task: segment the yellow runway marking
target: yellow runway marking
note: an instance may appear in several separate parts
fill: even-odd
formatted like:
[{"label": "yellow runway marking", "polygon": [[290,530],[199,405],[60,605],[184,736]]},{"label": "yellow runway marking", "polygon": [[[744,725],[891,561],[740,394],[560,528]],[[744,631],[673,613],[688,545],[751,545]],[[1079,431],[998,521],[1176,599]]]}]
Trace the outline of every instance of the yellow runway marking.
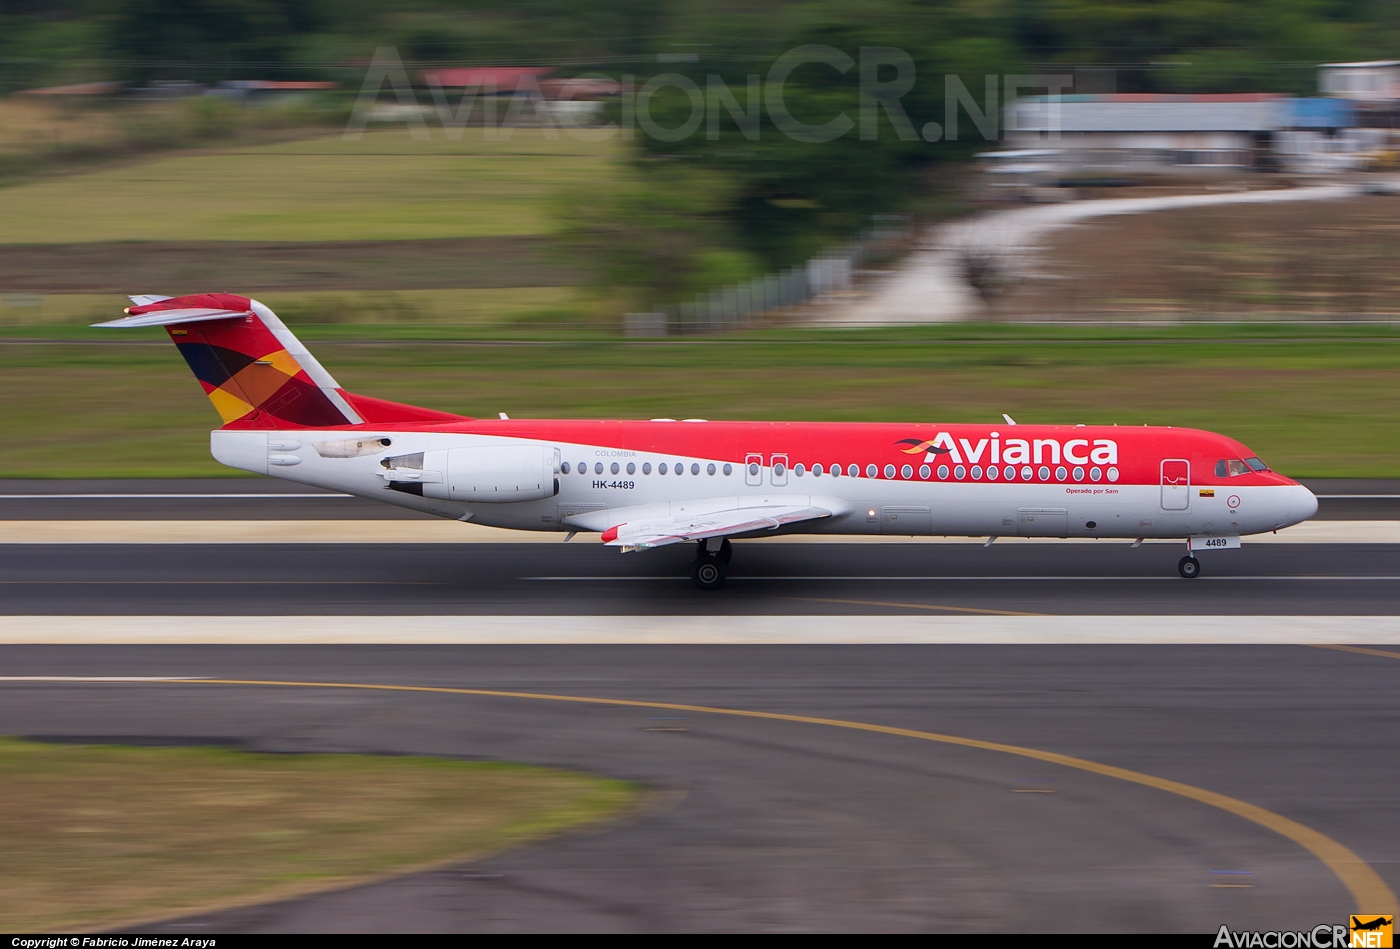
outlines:
[{"label": "yellow runway marking", "polygon": [[[1399,905],[1393,892],[1370,866],[1346,846],[1298,822],[1244,801],[1183,783],[1077,757],[1020,746],[885,725],[783,713],[650,701],[540,693],[428,686],[277,680],[208,679],[170,681],[185,685],[219,685],[292,688],[315,688],[440,694],[556,702],[686,712],[816,725],[887,735],[996,752],[1036,760],[1164,791],[1226,811],[1289,839],[1317,857],[1346,886],[1358,908],[1370,913],[1394,913]],[[68,677],[70,681],[94,682],[93,677]],[[48,676],[44,681],[62,681],[65,677]],[[23,677],[7,677],[7,681],[18,681]]]},{"label": "yellow runway marking", "polygon": [[975,614],[1007,616],[1042,616],[1047,614],[978,608],[946,606],[928,604],[832,598],[790,596],[783,598],[801,601],[823,603],[886,607]]},{"label": "yellow runway marking", "polygon": [[1400,653],[1362,647],[1334,644],[1309,644],[1316,648],[1320,648],[1388,658],[1400,659]]}]

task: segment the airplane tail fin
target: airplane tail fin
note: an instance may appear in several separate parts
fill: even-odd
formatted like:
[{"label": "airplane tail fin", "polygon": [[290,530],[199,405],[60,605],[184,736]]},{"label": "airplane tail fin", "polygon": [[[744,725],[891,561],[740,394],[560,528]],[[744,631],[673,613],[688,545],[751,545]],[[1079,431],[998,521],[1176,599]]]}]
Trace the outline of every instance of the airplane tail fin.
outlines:
[{"label": "airplane tail fin", "polygon": [[164,327],[196,376],[227,428],[278,429],[337,427],[395,422],[440,422],[458,420],[459,416],[347,393],[268,307],[249,298],[225,292],[174,297],[154,295],[133,296],[124,318],[94,325],[109,328]]}]

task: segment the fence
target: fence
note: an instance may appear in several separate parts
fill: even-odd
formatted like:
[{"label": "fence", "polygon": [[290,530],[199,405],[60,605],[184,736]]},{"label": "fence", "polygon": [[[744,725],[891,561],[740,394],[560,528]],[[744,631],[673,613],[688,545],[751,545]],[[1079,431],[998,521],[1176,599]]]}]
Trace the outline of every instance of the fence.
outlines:
[{"label": "fence", "polygon": [[627,314],[624,323],[625,336],[650,337],[719,332],[745,326],[766,314],[815,301],[826,295],[851,288],[855,272],[863,266],[879,246],[907,235],[910,225],[906,215],[882,215],[875,218],[875,224],[850,245],[812,258],[803,265],[759,277],[744,283],[697,294],[693,300],[663,308],[656,312]]}]

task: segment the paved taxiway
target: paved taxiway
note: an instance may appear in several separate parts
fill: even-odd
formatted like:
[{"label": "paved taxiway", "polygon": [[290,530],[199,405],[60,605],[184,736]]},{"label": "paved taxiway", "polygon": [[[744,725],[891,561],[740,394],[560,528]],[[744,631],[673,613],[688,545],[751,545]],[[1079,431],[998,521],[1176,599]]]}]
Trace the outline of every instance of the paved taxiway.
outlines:
[{"label": "paved taxiway", "polygon": [[1353,887],[1370,867],[1390,890],[1400,889],[1399,700],[1393,684],[1400,659],[1307,646],[771,647],[73,647],[0,647],[6,675],[189,676],[445,686],[696,704],[876,723],[1068,754],[1231,796],[1300,823],[1351,850],[1363,863],[1336,871],[1278,831],[1170,791],[995,751],[813,724],[609,704],[582,705],[518,698],[197,683],[0,682],[0,731],[55,739],[229,744],[263,751],[415,753],[526,761],[622,776],[654,789],[649,808],[619,825],[462,866],[294,901],[164,924],[172,932],[251,930],[784,930],[1213,931],[1223,922],[1237,929],[1310,928],[1357,910]]}]

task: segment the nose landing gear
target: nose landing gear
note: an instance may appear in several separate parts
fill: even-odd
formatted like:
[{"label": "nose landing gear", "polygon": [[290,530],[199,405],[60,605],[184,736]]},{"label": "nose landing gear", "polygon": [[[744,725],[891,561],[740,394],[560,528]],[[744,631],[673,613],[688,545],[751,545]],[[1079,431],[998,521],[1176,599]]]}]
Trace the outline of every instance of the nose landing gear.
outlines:
[{"label": "nose landing gear", "polygon": [[1198,577],[1200,570],[1200,562],[1193,556],[1189,554],[1179,560],[1178,567],[1178,571],[1181,577],[1187,579],[1192,579]]},{"label": "nose landing gear", "polygon": [[713,539],[699,541],[696,559],[691,563],[691,576],[695,587],[704,590],[715,590],[723,584],[727,575],[727,566],[732,556],[732,546],[729,540],[725,539],[716,547],[711,547]]}]

